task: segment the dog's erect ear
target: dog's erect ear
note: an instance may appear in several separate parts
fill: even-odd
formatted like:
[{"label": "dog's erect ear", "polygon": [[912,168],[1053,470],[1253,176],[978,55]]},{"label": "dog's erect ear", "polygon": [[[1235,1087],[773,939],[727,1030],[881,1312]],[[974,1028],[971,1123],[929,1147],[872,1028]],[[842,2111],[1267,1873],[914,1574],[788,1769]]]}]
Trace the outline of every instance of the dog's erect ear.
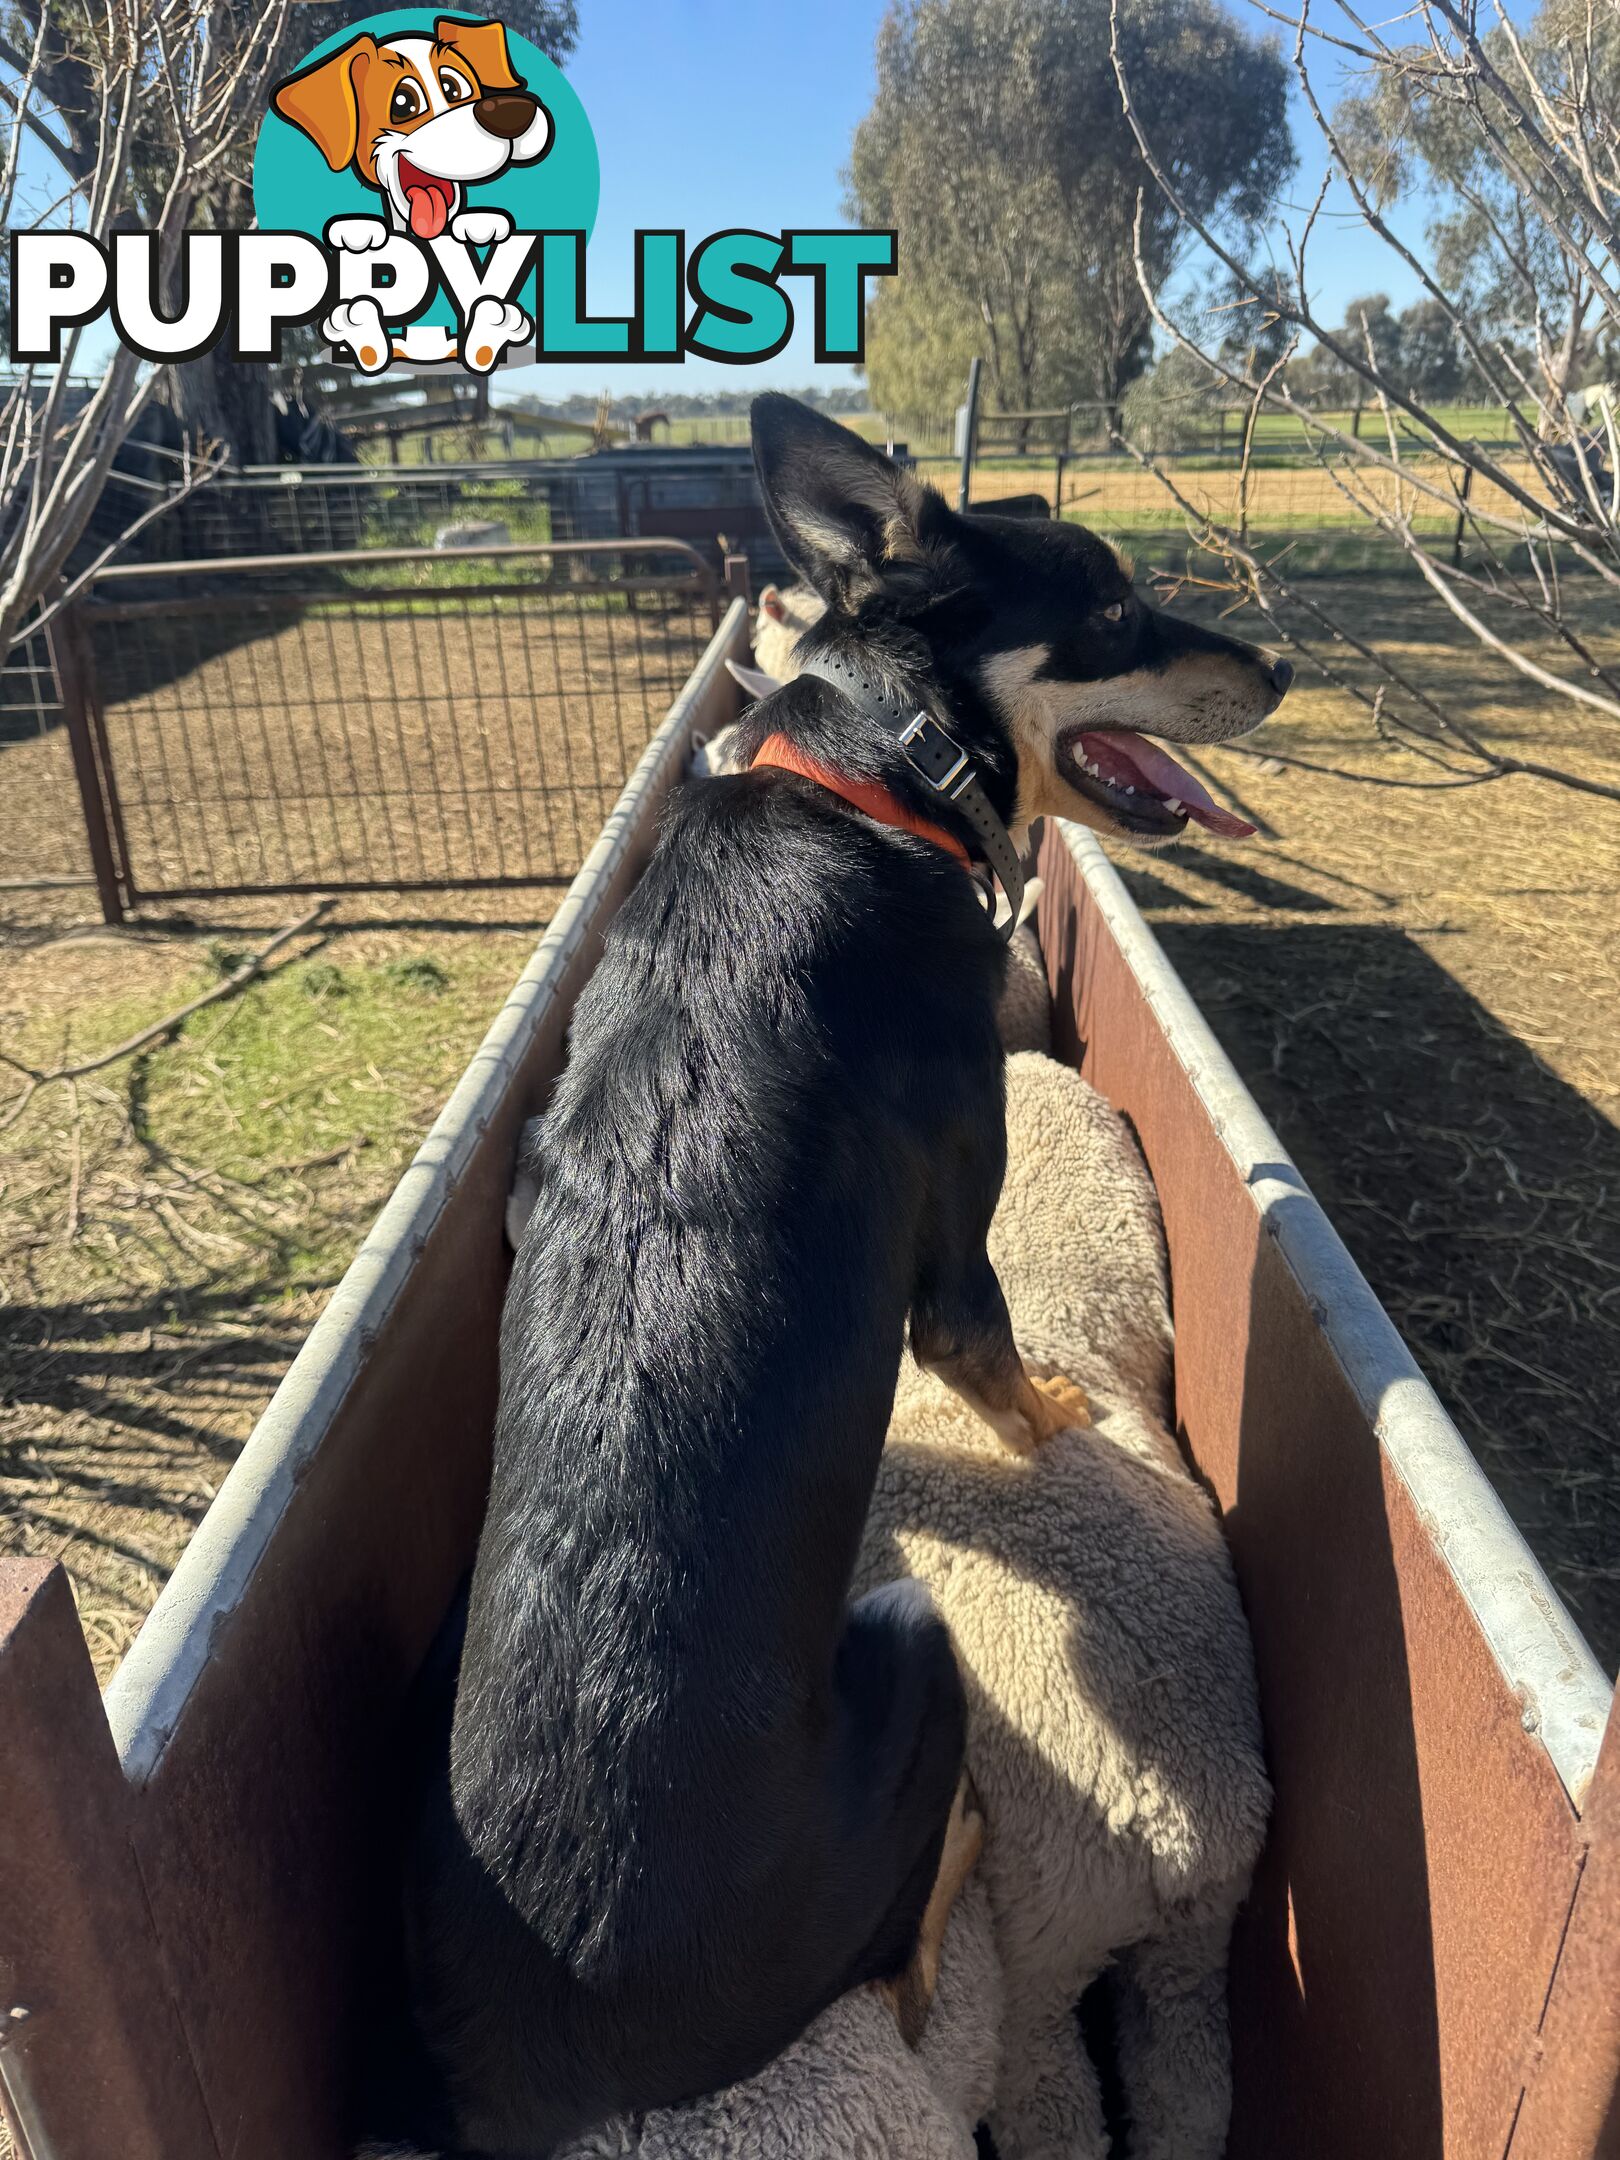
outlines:
[{"label": "dog's erect ear", "polygon": [[784,394],[766,393],[754,399],[751,409],[753,452],[765,506],[774,532],[791,564],[830,605],[851,611],[879,592],[905,604],[926,599],[946,581],[952,516],[940,498],[852,431]]},{"label": "dog's erect ear", "polygon": [[272,94],[272,107],[280,116],[306,134],[321,151],[332,171],[341,171],[353,162],[359,145],[359,95],[366,73],[379,51],[375,38],[365,33],[335,53],[279,83]]},{"label": "dog's erect ear", "polygon": [[440,17],[435,20],[434,33],[436,42],[453,50],[466,60],[480,86],[485,90],[512,90],[525,87],[512,68],[504,25],[496,22]]}]

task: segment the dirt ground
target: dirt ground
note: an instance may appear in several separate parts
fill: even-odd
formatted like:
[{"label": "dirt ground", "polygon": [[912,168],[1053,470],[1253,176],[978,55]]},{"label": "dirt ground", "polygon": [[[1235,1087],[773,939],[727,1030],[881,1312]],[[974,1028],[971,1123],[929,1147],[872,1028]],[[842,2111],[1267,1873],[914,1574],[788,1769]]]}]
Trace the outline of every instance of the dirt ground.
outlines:
[{"label": "dirt ground", "polygon": [[[1207,775],[1265,828],[1246,848],[1195,846],[1120,863],[1160,936],[1611,1670],[1620,1651],[1620,1480],[1613,1463],[1612,1410],[1620,1389],[1620,807],[1525,778],[1442,792],[1387,784],[1433,777],[1419,762],[1379,749],[1344,692],[1305,678],[1245,755],[1210,753]],[[39,1097],[0,1138],[0,1548],[66,1555],[102,1677],[111,1671],[312,1319],[527,955],[556,895],[534,890],[478,896],[397,894],[350,901],[286,951],[269,982],[190,1021],[178,1040]],[[86,894],[11,895],[12,927],[0,937],[0,1050],[41,1068],[110,1044],[212,983],[305,903],[286,899],[154,907],[116,936],[85,930]],[[282,771],[318,772],[327,681],[281,632],[224,684],[222,655],[133,691],[122,724],[218,750],[227,785],[238,752],[254,798]],[[1555,718],[1400,582],[1357,579],[1332,588],[1349,624],[1394,646],[1413,677],[1455,692],[1490,740],[1620,779],[1614,731]],[[323,776],[283,804],[287,846],[308,855],[378,832],[385,792],[359,784],[336,804]],[[61,735],[0,753],[0,844],[66,829],[48,774]],[[422,849],[439,847],[437,813],[491,800],[469,784],[462,804],[443,789],[445,704],[404,750],[415,788],[434,802]],[[504,748],[515,701],[466,737],[500,793],[517,797],[537,768]],[[291,769],[242,727],[243,683],[272,684]],[[591,789],[617,786],[619,718],[601,676]],[[458,842],[516,854],[523,832],[512,809]],[[255,829],[255,813],[221,826],[219,842],[276,853],[284,828]],[[333,681],[382,664],[373,615]],[[1267,752],[1336,766],[1362,780],[1267,766]],[[199,795],[225,808],[210,749],[196,770]],[[598,797],[577,785],[568,810],[594,829]],[[154,816],[146,859],[171,860]],[[627,748],[646,729],[624,704]],[[227,693],[239,741],[219,734]]]}]

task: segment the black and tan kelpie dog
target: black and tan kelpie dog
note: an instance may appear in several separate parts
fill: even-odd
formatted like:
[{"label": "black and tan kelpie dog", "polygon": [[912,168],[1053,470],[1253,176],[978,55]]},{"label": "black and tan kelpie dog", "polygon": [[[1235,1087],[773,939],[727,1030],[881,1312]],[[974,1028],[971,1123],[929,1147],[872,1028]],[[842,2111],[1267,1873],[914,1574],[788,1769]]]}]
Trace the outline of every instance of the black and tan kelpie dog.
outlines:
[{"label": "black and tan kelpie dog", "polygon": [[948,1899],[973,1852],[975,1821],[960,1804],[964,1695],[945,1629],[909,1584],[847,1602],[905,1341],[1019,1449],[1085,1417],[1078,1391],[1025,1377],[985,1242],[1004,1170],[1003,1072],[995,1015],[1004,951],[967,863],[1000,862],[1036,816],[1056,813],[1133,840],[1246,829],[1136,730],[1202,744],[1245,733],[1275,709],[1292,670],[1258,650],[1145,606],[1109,547],[1077,526],[961,516],[851,432],[778,395],[754,406],[755,456],[768,513],[788,558],[828,601],[803,673],[750,715],[751,770],[683,788],[576,1010],[570,1062],[540,1131],[537,1200],[508,1291],[492,1495],[471,1589],[448,1767],[416,1845],[408,1923],[415,2028],[438,2070],[439,2120],[411,2126],[451,2152],[535,2160],[582,2126],[717,2088],[760,2068],[843,1990],[890,1981],[904,2026],[923,2009]]}]

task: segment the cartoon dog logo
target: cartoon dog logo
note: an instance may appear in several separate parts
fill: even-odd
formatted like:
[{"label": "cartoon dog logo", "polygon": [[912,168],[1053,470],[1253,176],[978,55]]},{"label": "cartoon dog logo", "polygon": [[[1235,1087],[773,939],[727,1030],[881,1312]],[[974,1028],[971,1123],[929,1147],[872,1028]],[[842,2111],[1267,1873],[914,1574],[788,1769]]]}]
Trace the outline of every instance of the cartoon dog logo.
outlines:
[{"label": "cartoon dog logo", "polygon": [[[512,219],[501,209],[467,209],[466,189],[493,180],[514,164],[533,164],[545,156],[553,140],[552,114],[515,74],[501,23],[445,17],[436,19],[432,37],[412,31],[379,39],[368,33],[275,85],[272,109],[313,141],[334,173],[349,168],[384,200],[385,218],[351,217],[332,220],[326,237],[338,247],[362,252],[382,245],[391,232],[407,232],[424,244],[444,234],[474,246],[492,245],[512,232]],[[423,326],[391,341],[377,299],[364,298],[335,308],[321,326],[330,344],[349,346],[363,370],[376,373],[394,356],[422,362],[456,357],[446,333]],[[527,340],[533,326],[514,304],[484,298],[475,305],[466,327],[465,361],[485,372],[509,347]]]}]

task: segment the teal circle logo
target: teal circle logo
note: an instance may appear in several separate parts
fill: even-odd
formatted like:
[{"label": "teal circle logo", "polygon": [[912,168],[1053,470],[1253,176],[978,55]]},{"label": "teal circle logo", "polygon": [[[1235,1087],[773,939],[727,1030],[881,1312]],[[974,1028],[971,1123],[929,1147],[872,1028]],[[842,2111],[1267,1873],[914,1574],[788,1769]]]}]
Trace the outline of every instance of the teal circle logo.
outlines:
[{"label": "teal circle logo", "polygon": [[[272,88],[273,106],[261,126],[251,181],[260,229],[301,232],[321,241],[333,219],[381,219],[390,229],[430,241],[466,212],[503,211],[518,232],[593,230],[601,175],[594,136],[583,105],[559,68],[533,42],[495,20],[447,15],[438,8],[402,8],[368,16],[324,40]],[[441,288],[416,319],[425,325],[453,325],[455,311]],[[532,318],[535,304],[532,276],[519,297]]]}]

